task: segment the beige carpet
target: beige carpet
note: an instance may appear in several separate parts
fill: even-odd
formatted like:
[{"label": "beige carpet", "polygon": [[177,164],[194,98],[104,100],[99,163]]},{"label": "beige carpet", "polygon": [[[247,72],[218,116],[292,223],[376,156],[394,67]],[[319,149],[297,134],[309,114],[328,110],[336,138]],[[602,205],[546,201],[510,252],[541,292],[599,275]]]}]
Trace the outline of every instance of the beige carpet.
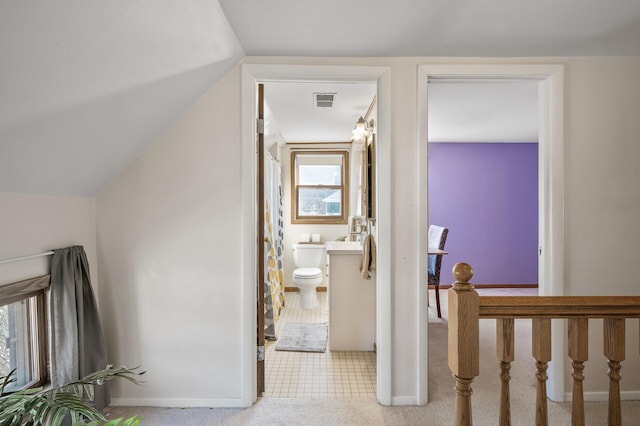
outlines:
[{"label": "beige carpet", "polygon": [[[382,406],[372,399],[294,399],[260,398],[254,406],[244,409],[176,409],[141,407],[112,407],[107,410],[111,418],[131,416],[137,414],[143,416],[143,425],[173,426],[180,425],[451,425],[453,412],[453,380],[447,367],[446,350],[440,352],[435,348],[446,348],[447,331],[446,314],[447,298],[443,290],[442,305],[444,319],[438,320],[432,313],[436,307],[430,306],[429,346],[429,383],[430,401],[427,406],[393,407]],[[534,425],[535,380],[533,374],[535,370],[530,353],[530,321],[519,319],[516,323],[516,361],[512,364],[511,396],[513,425]],[[483,320],[481,324],[481,375],[474,381],[473,410],[475,425],[496,425],[499,399],[499,384],[497,362],[495,355],[495,321]],[[586,425],[607,425],[607,403],[586,403]],[[551,425],[570,425],[570,404],[557,404],[549,401],[549,417]],[[623,402],[623,425],[640,424],[640,401]]]}]

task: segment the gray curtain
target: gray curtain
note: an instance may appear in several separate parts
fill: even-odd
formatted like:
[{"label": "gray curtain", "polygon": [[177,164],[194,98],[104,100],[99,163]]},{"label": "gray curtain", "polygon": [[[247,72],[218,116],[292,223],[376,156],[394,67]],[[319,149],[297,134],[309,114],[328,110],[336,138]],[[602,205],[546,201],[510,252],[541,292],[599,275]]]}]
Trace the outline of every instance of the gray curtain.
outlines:
[{"label": "gray curtain", "polygon": [[[106,368],[107,364],[106,345],[90,280],[89,266],[83,246],[74,246],[67,248],[54,250],[51,268],[51,284],[49,304],[50,346],[50,366],[51,382],[53,386],[58,386],[84,377],[90,373]],[[106,385],[96,386],[95,401],[97,408],[101,409],[108,405],[109,397]]]}]

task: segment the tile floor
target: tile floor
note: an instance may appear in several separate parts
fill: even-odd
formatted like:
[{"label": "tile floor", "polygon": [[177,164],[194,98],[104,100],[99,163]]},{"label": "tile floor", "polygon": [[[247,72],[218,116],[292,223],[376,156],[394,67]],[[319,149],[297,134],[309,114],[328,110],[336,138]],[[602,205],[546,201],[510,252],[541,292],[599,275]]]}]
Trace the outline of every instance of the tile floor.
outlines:
[{"label": "tile floor", "polygon": [[[332,352],[327,348],[326,353],[314,353],[275,351],[276,341],[267,341],[266,345],[265,378],[266,382],[264,396],[284,398],[376,398],[376,352],[336,351]],[[297,322],[320,323],[328,321],[327,292],[319,292],[320,306],[312,311],[299,308],[299,294],[294,292],[286,292],[286,306],[276,324],[276,333],[279,334],[286,322]],[[447,323],[447,290],[441,290],[442,319],[436,318],[434,289],[429,291],[431,305],[428,309],[430,323]],[[483,289],[478,291],[482,295],[537,295],[537,289]]]},{"label": "tile floor", "polygon": [[[376,398],[376,352],[342,351],[330,351],[327,346],[326,353],[312,353],[281,351],[275,351],[276,341],[267,341],[265,351],[265,389],[264,396],[286,398]],[[279,334],[286,322],[321,323],[328,321],[327,292],[319,292],[320,306],[312,311],[299,308],[299,294],[292,292],[286,292],[286,306],[276,324],[276,334]]]}]

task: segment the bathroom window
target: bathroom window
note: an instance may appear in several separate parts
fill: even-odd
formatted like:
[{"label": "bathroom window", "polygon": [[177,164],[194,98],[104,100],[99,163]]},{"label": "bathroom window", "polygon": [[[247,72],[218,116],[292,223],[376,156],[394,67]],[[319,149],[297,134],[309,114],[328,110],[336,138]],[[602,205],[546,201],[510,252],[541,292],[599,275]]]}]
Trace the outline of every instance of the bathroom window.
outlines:
[{"label": "bathroom window", "polygon": [[297,224],[312,223],[338,224],[347,223],[348,211],[348,199],[349,189],[348,180],[349,174],[348,151],[293,151],[291,155],[292,173],[292,222]]},{"label": "bathroom window", "polygon": [[29,280],[3,286],[0,292],[0,376],[7,376],[11,371],[16,370],[12,378],[16,380],[5,388],[5,392],[11,392],[30,387],[42,385],[46,382],[46,340],[44,286],[48,286],[48,276],[46,280],[39,279]]}]

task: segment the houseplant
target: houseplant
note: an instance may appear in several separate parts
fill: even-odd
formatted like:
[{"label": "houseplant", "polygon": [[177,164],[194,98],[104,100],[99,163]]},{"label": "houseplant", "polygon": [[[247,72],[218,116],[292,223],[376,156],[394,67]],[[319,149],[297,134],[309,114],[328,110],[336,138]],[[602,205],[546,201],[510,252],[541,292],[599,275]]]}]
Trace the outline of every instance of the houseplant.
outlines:
[{"label": "houseplant", "polygon": [[27,389],[5,394],[4,390],[11,383],[15,381],[13,371],[6,376],[0,378],[0,424],[10,426],[37,425],[52,426],[60,426],[66,417],[70,417],[72,425],[109,426],[136,426],[142,418],[136,416],[128,419],[117,419],[108,421],[104,415],[93,406],[95,385],[101,385],[106,381],[118,378],[128,380],[136,384],[140,384],[138,377],[145,373],[138,371],[139,367],[132,368],[107,366],[107,368],[93,373],[79,380],[68,383],[59,387],[47,388],[42,387]]}]

